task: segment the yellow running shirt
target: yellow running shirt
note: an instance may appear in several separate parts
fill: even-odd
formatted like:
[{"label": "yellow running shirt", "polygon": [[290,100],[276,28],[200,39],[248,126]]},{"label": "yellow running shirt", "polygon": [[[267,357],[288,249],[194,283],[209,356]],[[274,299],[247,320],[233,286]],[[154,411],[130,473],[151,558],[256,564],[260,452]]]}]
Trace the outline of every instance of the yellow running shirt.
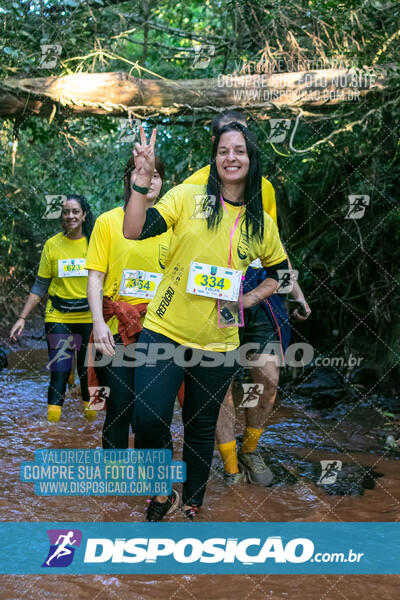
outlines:
[{"label": "yellow running shirt", "polygon": [[[234,225],[241,207],[226,203],[227,214],[222,210],[222,218],[217,229],[208,230],[207,221],[199,210],[199,196],[206,194],[206,185],[181,184],[171,189],[155,206],[173,232],[163,278],[159,286],[155,297],[149,305],[143,326],[164,335],[183,345],[195,348],[206,348],[218,351],[233,350],[239,346],[238,327],[218,328],[217,300],[188,293],[186,289],[191,261],[199,262],[228,268],[230,231]],[[272,266],[286,260],[286,254],[282,246],[276,226],[271,217],[264,212],[264,238],[262,242],[253,240],[250,244],[246,235],[244,214],[241,218],[233,236],[232,247],[232,268],[245,272],[249,264],[255,259],[260,257],[263,266]]]},{"label": "yellow running shirt", "polygon": [[[123,225],[124,211],[122,207],[117,207],[101,215],[97,219],[91,236],[85,268],[106,273],[103,286],[103,294],[115,300],[126,302],[132,305],[149,302],[149,299],[126,296],[119,293],[124,270],[141,270],[154,273],[162,273],[168,252],[172,231],[168,231],[162,235],[142,240],[128,240],[123,235]],[[107,323],[113,335],[118,334],[118,320],[114,315]]]},{"label": "yellow running shirt", "polygon": [[[84,267],[78,264],[75,259],[86,259],[88,243],[85,236],[76,240],[70,239],[61,232],[46,241],[42,253],[38,272],[38,276],[52,279],[48,291],[49,295],[56,295],[65,299],[87,298],[87,276],[68,275],[76,269],[79,273],[79,266]],[[54,309],[49,297],[46,307],[45,322],[74,323],[92,323],[91,311],[71,313],[64,313]]]},{"label": "yellow running shirt", "polygon": [[[277,226],[277,214],[275,192],[271,183],[264,176],[262,179],[262,196],[263,208],[266,213],[269,214]],[[199,185],[200,184],[207,185],[210,169],[210,165],[206,165],[206,166],[197,171],[187,178],[184,183]]]}]

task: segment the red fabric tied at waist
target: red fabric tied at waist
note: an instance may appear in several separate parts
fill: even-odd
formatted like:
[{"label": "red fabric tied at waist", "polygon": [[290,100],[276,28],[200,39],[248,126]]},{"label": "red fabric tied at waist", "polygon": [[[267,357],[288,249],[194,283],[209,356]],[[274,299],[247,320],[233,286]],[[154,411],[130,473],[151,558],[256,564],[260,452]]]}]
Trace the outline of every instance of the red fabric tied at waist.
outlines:
[{"label": "red fabric tied at waist", "polygon": [[137,340],[137,335],[142,331],[141,317],[146,314],[148,303],[143,303],[132,305],[122,301],[114,301],[108,297],[103,297],[103,314],[105,322],[108,322],[112,316],[116,316],[118,320],[118,332],[125,346]]},{"label": "red fabric tied at waist", "polygon": [[[126,346],[136,341],[142,329],[141,317],[146,314],[148,303],[143,303],[132,305],[122,301],[114,301],[108,297],[103,297],[103,316],[106,323],[112,316],[116,316],[118,320],[118,332],[125,347]],[[99,382],[94,368],[93,343],[93,329],[89,341],[88,364],[88,387],[99,387]]]}]

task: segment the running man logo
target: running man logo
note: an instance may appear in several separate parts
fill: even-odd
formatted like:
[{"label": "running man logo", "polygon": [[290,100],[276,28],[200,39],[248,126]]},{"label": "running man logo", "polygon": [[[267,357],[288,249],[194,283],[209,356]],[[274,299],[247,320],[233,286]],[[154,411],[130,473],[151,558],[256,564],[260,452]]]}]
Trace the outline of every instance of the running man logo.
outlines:
[{"label": "running man logo", "polygon": [[279,279],[279,287],[276,293],[283,294],[287,294],[292,292],[294,285],[298,278],[298,270],[291,269],[278,269],[277,271]]},{"label": "running man logo", "polygon": [[46,195],[46,208],[45,212],[42,217],[42,219],[57,219],[61,217],[62,209],[67,199],[65,195]]},{"label": "running man logo", "polygon": [[194,211],[190,219],[207,219],[210,215],[213,208],[215,206],[216,198],[214,195],[197,194],[194,196],[195,206]]},{"label": "running man logo", "polygon": [[49,356],[49,360],[44,368],[49,371],[60,372],[71,371],[74,354],[75,351],[80,349],[82,342],[82,335],[77,334],[60,333],[62,334],[51,334],[47,335],[50,348]]},{"label": "running man logo", "polygon": [[129,118],[127,119],[120,119],[119,131],[119,135],[117,143],[133,143],[138,135],[141,124],[142,124],[140,119],[135,119]]},{"label": "running man logo", "polygon": [[268,142],[278,143],[282,143],[286,138],[289,128],[290,130],[291,120],[287,119],[269,119],[270,129],[270,133],[267,139]]},{"label": "running man logo", "polygon": [[319,479],[317,483],[319,485],[329,485],[335,483],[339,472],[341,471],[342,465],[342,461],[336,460],[335,461],[329,460],[320,460],[321,468],[321,474]]},{"label": "running man logo", "polygon": [[262,384],[246,383],[242,383],[243,394],[243,398],[240,404],[239,403],[239,408],[252,408],[258,405],[259,400],[264,390],[264,385]]},{"label": "running man logo", "polygon": [[364,215],[367,207],[370,203],[370,195],[349,195],[348,198],[349,202],[349,206],[348,211],[344,219],[361,219]]},{"label": "running man logo", "polygon": [[106,404],[106,400],[110,397],[110,388],[105,386],[94,386],[88,388],[90,399],[88,406],[85,410],[101,410],[105,409]]},{"label": "running man logo", "polygon": [[40,63],[39,68],[54,68],[57,64],[58,59],[61,54],[62,50],[62,46],[58,44],[53,44],[49,45],[40,45],[42,54]]},{"label": "running man logo", "polygon": [[73,560],[75,548],[80,546],[82,539],[82,531],[75,529],[54,529],[52,530],[47,530],[50,543],[50,546],[46,561],[40,566],[45,567],[66,567],[70,565]]},{"label": "running man logo", "polygon": [[199,45],[194,47],[195,55],[194,60],[192,64],[192,69],[205,69],[210,65],[211,58],[215,56],[215,46],[211,45]]}]

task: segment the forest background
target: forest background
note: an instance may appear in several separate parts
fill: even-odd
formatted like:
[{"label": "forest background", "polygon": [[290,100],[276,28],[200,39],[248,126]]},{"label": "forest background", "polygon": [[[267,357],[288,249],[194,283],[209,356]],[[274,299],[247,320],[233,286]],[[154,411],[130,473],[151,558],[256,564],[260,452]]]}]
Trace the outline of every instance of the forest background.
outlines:
[{"label": "forest background", "polygon": [[[3,1],[1,9],[0,124],[1,324],[13,323],[34,280],[44,241],[59,230],[59,222],[44,217],[47,195],[85,194],[96,216],[123,202],[123,168],[132,151],[132,136],[125,136],[128,115],[134,129],[141,120],[147,130],[158,127],[157,147],[166,165],[164,192],[210,161],[210,122],[219,110],[217,83],[223,75],[295,75],[299,80],[315,70],[350,69],[362,76],[366,68],[386,68],[385,84],[353,101],[321,102],[305,108],[300,101],[286,104],[257,102],[257,97],[243,94],[232,106],[244,109],[261,148],[264,175],[272,182],[276,192],[280,231],[312,310],[312,317],[303,325],[294,324],[294,340],[312,343],[319,355],[363,357],[361,365],[352,376],[372,389],[394,390],[399,382],[400,343],[398,267],[399,262],[400,100],[399,89],[400,7],[397,1],[383,0],[263,0],[173,1],[153,0],[118,2],[113,0]],[[134,78],[152,80],[156,86],[165,80],[186,83],[185,90],[197,91],[191,80],[211,80],[210,102],[200,107],[180,103],[179,85],[171,100],[148,107],[132,106],[130,111],[80,110],[74,103],[50,102],[36,115],[27,100],[45,97],[20,80],[122,71]],[[349,196],[367,197],[363,218],[349,218]],[[47,68],[43,47],[56,45],[56,64]],[[14,101],[26,102],[25,109],[15,108]]]}]

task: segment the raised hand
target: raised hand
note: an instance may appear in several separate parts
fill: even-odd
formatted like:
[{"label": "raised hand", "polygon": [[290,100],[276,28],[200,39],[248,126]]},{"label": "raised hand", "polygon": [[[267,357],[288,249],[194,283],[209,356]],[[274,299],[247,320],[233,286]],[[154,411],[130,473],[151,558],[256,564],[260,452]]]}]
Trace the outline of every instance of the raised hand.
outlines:
[{"label": "raised hand", "polygon": [[140,143],[135,143],[133,153],[137,178],[139,177],[141,181],[149,184],[153,175],[155,162],[155,154],[154,149],[156,138],[156,129],[153,129],[149,143],[147,143],[145,133],[143,127],[140,125]]}]

